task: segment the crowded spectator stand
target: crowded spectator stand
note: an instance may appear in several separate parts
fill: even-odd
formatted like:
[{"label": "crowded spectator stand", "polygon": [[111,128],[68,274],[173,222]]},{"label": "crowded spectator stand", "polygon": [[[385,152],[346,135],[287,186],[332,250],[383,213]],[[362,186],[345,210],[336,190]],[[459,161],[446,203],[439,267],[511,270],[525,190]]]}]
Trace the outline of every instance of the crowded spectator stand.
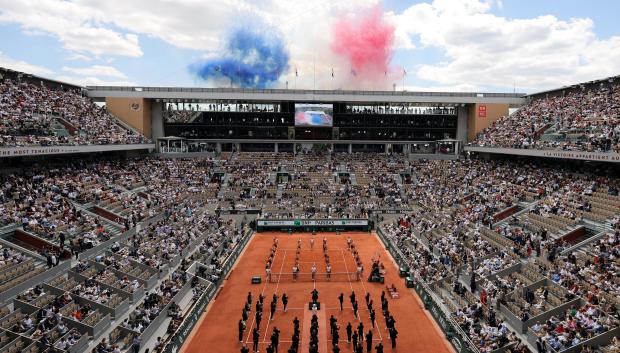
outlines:
[{"label": "crowded spectator stand", "polygon": [[[569,174],[558,168],[517,161],[412,161],[396,156],[371,155],[267,154],[260,155],[237,153],[231,157],[190,159],[141,158],[118,161],[81,162],[56,168],[41,167],[1,175],[3,222],[9,235],[6,239],[20,246],[3,250],[4,266],[16,268],[30,262],[44,274],[66,264],[54,252],[66,250],[78,260],[69,273],[58,273],[46,280],[41,292],[23,268],[7,280],[19,280],[27,286],[21,290],[24,316],[52,306],[67,309],[67,327],[96,340],[101,352],[130,345],[139,338],[145,344],[154,338],[155,327],[171,324],[168,339],[176,342],[179,330],[193,320],[198,305],[205,305],[245,242],[248,225],[259,224],[260,219],[312,221],[367,221],[372,214],[390,247],[411,271],[415,284],[443,305],[455,326],[479,351],[490,351],[506,347],[523,350],[525,342],[535,347],[529,333],[539,316],[554,310],[556,320],[595,320],[603,326],[575,340],[575,331],[558,347],[580,347],[587,343],[614,344],[606,338],[617,330],[617,306],[607,294],[618,290],[612,275],[617,272],[618,217],[617,178],[604,172]],[[596,314],[566,316],[563,305],[575,306],[577,311],[590,305],[598,305]],[[537,337],[555,346],[554,335],[548,330]],[[131,313],[112,328],[110,321],[123,313]],[[589,231],[577,236],[566,236],[579,226]],[[181,306],[178,298],[192,296],[191,306]],[[519,330],[507,316],[511,312],[521,324]],[[516,214],[503,212],[517,205]],[[383,210],[399,210],[399,213],[376,213]],[[369,169],[368,160],[379,161]],[[278,173],[289,176],[278,180]]]}]

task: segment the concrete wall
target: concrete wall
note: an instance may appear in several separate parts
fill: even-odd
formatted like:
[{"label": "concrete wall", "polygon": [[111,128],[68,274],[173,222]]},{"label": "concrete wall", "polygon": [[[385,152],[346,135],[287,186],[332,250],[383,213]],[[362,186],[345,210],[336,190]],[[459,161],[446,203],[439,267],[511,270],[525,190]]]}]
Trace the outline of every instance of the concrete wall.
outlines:
[{"label": "concrete wall", "polygon": [[[468,130],[467,135],[469,141],[474,140],[477,133],[481,131],[503,116],[508,115],[509,111],[509,104],[478,104],[471,104],[468,106],[467,123]],[[482,116],[480,109],[481,107],[486,108],[486,117]]]},{"label": "concrete wall", "polygon": [[151,138],[155,141],[159,138],[164,137],[164,121],[163,114],[164,104],[161,102],[151,101],[151,129],[152,133]]},{"label": "concrete wall", "polygon": [[119,119],[140,132],[150,139],[152,135],[151,126],[151,100],[140,98],[118,98],[108,97],[106,100],[106,106],[108,111]]},{"label": "concrete wall", "polygon": [[458,107],[457,110],[457,125],[456,140],[462,141],[465,145],[468,141],[468,127],[469,121],[468,122],[469,111],[468,106]]}]

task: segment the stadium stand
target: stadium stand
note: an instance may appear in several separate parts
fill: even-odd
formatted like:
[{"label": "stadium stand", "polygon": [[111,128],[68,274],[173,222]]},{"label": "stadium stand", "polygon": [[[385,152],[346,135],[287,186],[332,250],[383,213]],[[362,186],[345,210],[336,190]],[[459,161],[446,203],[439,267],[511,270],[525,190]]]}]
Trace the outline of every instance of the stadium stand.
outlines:
[{"label": "stadium stand", "polygon": [[[109,335],[105,345],[124,345],[134,337],[152,334],[151,323],[165,316],[173,297],[193,280],[187,270],[193,262],[196,278],[214,283],[220,280],[219,266],[233,248],[227,239],[239,237],[238,227],[203,209],[209,200],[226,207],[263,209],[263,217],[361,217],[385,206],[412,209],[397,222],[382,223],[381,229],[395,245],[404,252],[416,276],[435,290],[452,312],[453,317],[482,352],[521,344],[518,334],[527,334],[533,345],[538,336],[557,349],[581,344],[618,328],[618,310],[615,295],[620,290],[616,278],[620,222],[617,198],[618,179],[585,173],[570,175],[557,168],[518,162],[468,160],[450,161],[408,161],[390,156],[371,169],[365,161],[383,158],[379,155],[314,155],[236,154],[229,160],[195,160],[146,158],[112,162],[100,162],[35,173],[5,175],[3,206],[9,212],[3,223],[17,226],[31,237],[22,242],[32,244],[31,238],[49,240],[42,246],[30,245],[28,253],[3,247],[6,283],[28,282],[22,277],[33,268],[45,271],[43,257],[68,245],[60,240],[60,234],[82,240],[71,251],[81,259],[69,273],[50,278],[44,285],[27,289],[15,300],[24,303],[8,322],[22,323],[23,318],[47,307],[61,309],[70,330],[99,339],[114,317],[121,315],[129,305],[138,305]],[[565,236],[586,222],[596,222],[611,230],[575,253],[566,250],[593,236],[587,232],[571,240]],[[573,326],[589,317],[602,325],[590,330],[557,332],[558,324]],[[553,327],[528,332],[551,311]],[[124,220],[116,223],[89,209],[99,206]],[[566,315],[565,311],[574,306],[579,313],[587,313],[589,305],[597,305],[597,314]],[[220,183],[213,182],[203,174],[207,170],[225,173]],[[412,170],[416,184],[404,184],[399,172]],[[517,205],[518,213],[499,219],[503,210]],[[558,344],[555,340],[560,333],[567,337]],[[66,220],[67,228],[52,220]],[[72,221],[80,226],[71,232]],[[287,177],[276,182],[277,174]],[[98,252],[84,258],[93,249]]]},{"label": "stadium stand", "polygon": [[[425,175],[422,169],[416,174],[427,202],[422,208],[395,222],[383,224],[383,231],[394,244],[403,250],[408,263],[415,271],[415,276],[425,281],[450,308],[455,319],[481,351],[490,351],[505,346],[518,346],[523,342],[507,328],[506,323],[518,333],[527,333],[527,341],[534,347],[539,336],[554,352],[597,344],[597,338],[607,342],[616,333],[620,324],[617,303],[608,293],[618,293],[617,262],[619,236],[617,220],[598,219],[615,229],[587,247],[575,252],[570,251],[570,245],[589,237],[585,233],[579,240],[562,238],[581,219],[557,218],[566,211],[559,202],[573,192],[581,195],[601,192],[608,196],[616,192],[607,185],[599,185],[588,177],[575,180],[550,169],[519,168],[514,180],[506,170],[495,176],[502,175],[502,182],[487,183],[486,177],[493,177],[493,169],[501,171],[502,165],[480,164],[481,169],[476,170],[475,163],[460,168],[430,167]],[[549,202],[544,195],[532,206],[524,208],[524,216],[509,216],[503,224],[495,223],[492,216],[495,211],[484,198],[499,192],[503,195],[508,183],[523,186],[515,195],[515,204],[525,200],[528,181],[534,174],[543,175],[547,193],[558,199],[557,203]],[[449,191],[439,200],[431,198],[436,190]],[[471,186],[485,186],[473,192],[475,196],[467,197]],[[582,184],[592,185],[591,189],[580,188]],[[442,190],[442,183],[451,185]],[[482,203],[471,203],[478,198]],[[617,215],[619,210],[614,208],[613,214]]]},{"label": "stadium stand", "polygon": [[[386,246],[399,252],[416,282],[425,286],[468,340],[474,352],[528,352],[538,345],[545,345],[549,352],[617,352],[620,347],[620,280],[620,204],[618,170],[504,159],[414,160],[400,154],[358,153],[332,153],[324,151],[296,153],[214,153],[208,158],[166,158],[158,156],[88,158],[59,162],[54,160],[0,171],[0,352],[44,352],[52,346],[61,351],[126,352],[139,341],[154,351],[172,351],[169,346],[195,308],[211,299],[247,241],[256,222],[244,217],[252,211],[261,219],[371,219]],[[475,146],[620,152],[620,86],[605,86],[571,91],[562,96],[538,97],[515,113],[501,119],[479,134]],[[0,84],[0,146],[119,144],[141,144],[147,139],[117,123],[117,119],[73,89],[5,78]],[[178,104],[165,115],[168,123],[190,123],[201,112],[231,112],[272,113],[278,111],[278,104],[214,104],[180,109]],[[409,105],[347,105],[350,114],[457,114],[454,107],[427,109]],[[226,217],[239,212],[244,216]]]},{"label": "stadium stand", "polygon": [[616,85],[585,89],[573,90],[562,96],[544,97],[535,97],[533,101],[512,114],[501,118],[479,133],[475,141],[470,146],[519,148],[528,149],[553,149],[598,152],[620,151],[620,86]]},{"label": "stadium stand", "polygon": [[9,147],[39,145],[43,146],[66,145],[138,144],[147,142],[146,138],[138,133],[122,126],[115,117],[98,107],[79,91],[72,89],[49,88],[43,83],[38,85],[33,83],[5,78],[0,83],[0,147]]}]

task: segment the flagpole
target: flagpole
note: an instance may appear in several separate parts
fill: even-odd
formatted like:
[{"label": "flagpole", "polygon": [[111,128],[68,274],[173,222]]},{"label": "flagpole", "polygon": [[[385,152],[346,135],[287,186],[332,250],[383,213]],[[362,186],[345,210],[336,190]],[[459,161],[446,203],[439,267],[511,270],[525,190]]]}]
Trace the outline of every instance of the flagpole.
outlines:
[{"label": "flagpole", "polygon": [[316,90],[316,64],[314,60],[313,65],[313,90]]}]

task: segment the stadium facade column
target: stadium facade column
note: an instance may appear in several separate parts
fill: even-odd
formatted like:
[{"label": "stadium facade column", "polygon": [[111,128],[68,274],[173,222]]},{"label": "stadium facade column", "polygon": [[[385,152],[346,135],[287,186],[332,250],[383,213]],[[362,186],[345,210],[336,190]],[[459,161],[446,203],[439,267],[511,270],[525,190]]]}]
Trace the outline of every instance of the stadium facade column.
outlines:
[{"label": "stadium facade column", "polygon": [[152,136],[153,140],[157,140],[157,139],[165,136],[164,131],[163,107],[164,103],[163,102],[151,101],[151,124]]},{"label": "stadium facade column", "polygon": [[275,153],[278,153],[279,151],[279,145],[278,143],[274,143],[274,149]]},{"label": "stadium facade column", "polygon": [[349,144],[348,147],[348,153],[350,153],[351,155],[352,151],[352,144]]},{"label": "stadium facade column", "polygon": [[461,106],[457,107],[457,124],[456,139],[460,141],[465,144],[468,140],[468,114],[469,108],[466,104]]}]

